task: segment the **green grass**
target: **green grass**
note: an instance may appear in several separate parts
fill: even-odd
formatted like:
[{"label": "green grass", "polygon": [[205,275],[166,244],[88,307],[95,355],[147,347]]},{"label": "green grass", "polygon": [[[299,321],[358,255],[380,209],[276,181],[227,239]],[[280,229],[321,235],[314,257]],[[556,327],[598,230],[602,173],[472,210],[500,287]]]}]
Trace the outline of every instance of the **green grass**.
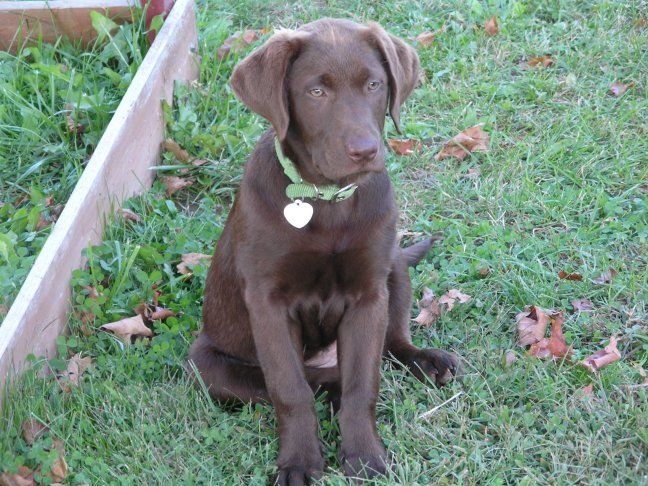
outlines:
[{"label": "green grass", "polygon": [[116,26],[110,39],[96,41],[89,51],[62,39],[55,45],[41,43],[22,49],[16,55],[0,51],[0,323],[10,306],[54,224],[144,56],[147,48],[140,23]]},{"label": "green grass", "polygon": [[[143,220],[135,224],[119,218],[108,226],[104,244],[88,250],[89,266],[74,275],[75,299],[70,338],[59,338],[60,358],[49,362],[34,360],[34,369],[11,391],[0,420],[0,469],[14,470],[22,464],[45,471],[57,453],[48,450],[53,436],[65,441],[70,483],[108,483],[271,484],[277,450],[274,415],[271,406],[221,407],[190,385],[191,375],[184,368],[187,349],[200,325],[202,290],[207,268],[197,268],[193,277],[178,275],[175,266],[184,252],[210,253],[221,231],[247,157],[266,124],[236,102],[227,83],[238,55],[220,63],[215,54],[220,43],[238,28],[292,26],[326,15],[378,21],[392,32],[405,38],[444,27],[432,47],[418,49],[427,79],[402,110],[404,136],[424,140],[424,150],[410,157],[391,156],[388,165],[402,211],[400,229],[419,234],[442,233],[444,238],[411,274],[417,299],[426,285],[438,293],[457,287],[474,298],[469,304],[459,305],[430,328],[412,327],[416,344],[454,349],[467,360],[465,380],[442,389],[429,388],[385,362],[378,409],[379,430],[396,466],[379,484],[637,484],[647,482],[648,408],[640,370],[648,367],[646,161],[648,112],[646,79],[648,31],[633,26],[646,12],[645,2],[377,2],[331,1],[324,7],[248,1],[231,6],[215,1],[199,7],[201,74],[199,85],[178,90],[176,107],[167,113],[169,134],[191,153],[209,162],[188,172],[196,183],[168,199],[160,182],[147,194],[128,203]],[[528,356],[516,344],[514,315],[527,304],[566,310],[565,335],[576,351],[573,363],[544,362]],[[124,348],[112,335],[96,331],[101,324],[132,315],[135,305],[152,299],[155,283],[161,304],[182,314],[155,325],[156,338]],[[491,136],[491,151],[459,161],[432,159],[446,139],[479,122]],[[316,403],[327,464],[325,484],[346,484],[336,459],[339,437],[336,419],[324,401]],[[38,377],[38,368],[64,369],[67,358],[76,351],[92,356],[95,364],[85,373],[82,385],[66,395],[51,377]],[[593,376],[575,362],[602,347],[613,333],[619,337],[623,359]],[[29,447],[21,437],[20,424],[31,417],[50,425],[52,432]],[[523,69],[524,59],[551,53],[555,64],[547,69]],[[615,80],[636,82],[622,98],[611,97],[607,88]],[[591,298],[595,312],[572,314],[571,298]],[[612,267],[620,272],[610,285],[597,285],[589,280]],[[480,26],[496,13],[502,32],[488,38]],[[178,174],[182,167],[168,154],[162,173]],[[559,270],[582,273],[584,282],[559,280]],[[518,358],[509,369],[503,365],[505,351],[514,349]],[[591,383],[595,386],[592,399],[579,397],[578,390]],[[418,416],[462,392],[424,421]],[[90,297],[85,285],[93,285],[102,294],[97,300]],[[463,177],[471,167],[482,169],[478,179]],[[80,317],[93,315],[83,327]],[[387,137],[396,136],[390,122]]]}]

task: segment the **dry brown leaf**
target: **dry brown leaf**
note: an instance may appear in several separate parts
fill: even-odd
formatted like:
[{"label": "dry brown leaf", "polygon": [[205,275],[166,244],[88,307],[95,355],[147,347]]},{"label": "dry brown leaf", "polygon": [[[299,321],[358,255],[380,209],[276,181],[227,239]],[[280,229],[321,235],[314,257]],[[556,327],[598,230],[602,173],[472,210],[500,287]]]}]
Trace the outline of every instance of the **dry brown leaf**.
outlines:
[{"label": "dry brown leaf", "polygon": [[200,264],[204,261],[207,260],[211,261],[211,255],[209,255],[198,253],[189,253],[181,255],[181,263],[177,264],[177,269],[179,273],[184,275],[188,275],[192,274],[191,267]]},{"label": "dry brown leaf", "polygon": [[610,269],[602,274],[598,277],[592,280],[593,283],[600,284],[610,284],[617,274],[618,272],[614,269],[610,268]]},{"label": "dry brown leaf", "polygon": [[505,365],[507,368],[511,366],[517,359],[517,355],[512,351],[510,350],[505,353]]},{"label": "dry brown leaf", "polygon": [[546,68],[547,67],[551,66],[554,62],[552,57],[549,55],[541,55],[543,56],[533,57],[529,59],[528,64],[531,67],[541,66]]},{"label": "dry brown leaf", "polygon": [[155,334],[145,325],[141,315],[127,318],[100,326],[100,330],[111,331],[119,338],[127,344],[130,344],[132,338],[136,336],[152,337]]},{"label": "dry brown leaf", "polygon": [[70,393],[73,386],[78,386],[81,376],[91,363],[92,361],[91,357],[82,357],[80,352],[73,356],[69,359],[66,372],[59,374],[57,377],[59,384],[64,391]]},{"label": "dry brown leaf", "polygon": [[9,474],[6,470],[0,476],[0,486],[34,486],[37,484],[33,478],[35,472],[25,466],[20,466],[16,474]]},{"label": "dry brown leaf", "polygon": [[61,454],[53,463],[50,470],[48,474],[49,478],[56,482],[61,482],[65,480],[68,474],[68,467],[64,458]]},{"label": "dry brown leaf", "polygon": [[610,87],[610,91],[614,96],[619,97],[626,93],[628,89],[634,86],[634,82],[632,82],[625,84],[618,81],[615,81]]},{"label": "dry brown leaf", "polygon": [[208,161],[204,159],[196,159],[191,162],[194,167],[199,167],[205,165]]},{"label": "dry brown leaf", "polygon": [[225,59],[231,52],[238,52],[258,39],[258,34],[253,30],[247,28],[244,32],[238,31],[224,41],[222,45],[218,48],[217,55],[218,59],[221,60]]},{"label": "dry brown leaf", "polygon": [[175,316],[175,313],[169,309],[158,307],[157,307],[155,311],[151,314],[151,319],[154,320],[166,320],[167,318]]},{"label": "dry brown leaf", "polygon": [[488,152],[489,148],[489,137],[488,133],[484,132],[481,125],[477,125],[466,129],[458,134],[445,144],[439,153],[435,156],[435,160],[441,160],[452,157],[462,160],[467,157],[470,153],[477,152]]},{"label": "dry brown leaf", "polygon": [[66,126],[69,134],[79,134],[83,133],[84,129],[84,127],[81,123],[77,123],[72,116],[68,114],[67,116],[66,114]]},{"label": "dry brown leaf", "polygon": [[131,210],[126,208],[119,208],[116,212],[124,218],[124,219],[135,222],[140,222],[141,220],[140,216],[135,213]]},{"label": "dry brown leaf", "polygon": [[169,138],[164,140],[163,146],[164,150],[171,152],[175,157],[179,161],[183,163],[187,163],[191,161],[191,157],[188,152],[179,145],[175,140]]},{"label": "dry brown leaf", "polygon": [[584,398],[591,399],[594,397],[593,388],[593,384],[589,384],[581,388],[577,391],[577,395],[581,398]]},{"label": "dry brown leaf", "polygon": [[421,143],[417,140],[412,139],[402,140],[392,139],[388,139],[388,143],[390,147],[396,154],[401,155],[410,155],[421,149]]},{"label": "dry brown leaf", "polygon": [[165,176],[161,178],[163,183],[167,186],[167,196],[171,196],[173,194],[177,191],[185,187],[191,186],[194,182],[192,180],[179,177],[175,176]]},{"label": "dry brown leaf", "polygon": [[562,330],[562,326],[564,319],[562,311],[550,315],[551,329],[551,333],[550,338],[543,338],[536,343],[532,344],[529,351],[531,355],[539,358],[546,359],[550,358],[554,359],[566,357],[571,354],[571,347],[567,345]]},{"label": "dry brown leaf", "polygon": [[612,336],[608,345],[603,350],[599,350],[583,360],[580,364],[592,372],[596,372],[602,368],[622,358],[617,346],[617,339],[613,336]]},{"label": "dry brown leaf", "polygon": [[431,326],[440,315],[440,310],[439,303],[432,290],[426,287],[424,290],[422,298],[418,301],[419,315],[413,321],[425,326]]},{"label": "dry brown leaf", "polygon": [[25,441],[29,446],[33,445],[35,441],[50,430],[49,427],[43,424],[39,421],[34,418],[22,422],[21,426],[22,434]]},{"label": "dry brown leaf", "polygon": [[481,175],[481,170],[478,166],[473,168],[469,168],[467,172],[463,177],[469,179],[478,179]]},{"label": "dry brown leaf", "polygon": [[549,317],[543,309],[535,306],[525,307],[524,311],[517,314],[516,318],[518,333],[518,341],[521,346],[525,346],[534,344],[544,338],[545,332],[549,321]]},{"label": "dry brown leaf", "polygon": [[496,16],[494,14],[491,19],[487,20],[484,27],[486,32],[489,36],[494,36],[498,34],[499,32],[499,28]]},{"label": "dry brown leaf", "polygon": [[558,274],[559,278],[562,279],[574,281],[582,281],[583,279],[582,275],[578,273],[568,273],[563,270],[560,270]]},{"label": "dry brown leaf", "polygon": [[584,312],[593,311],[594,307],[593,303],[588,299],[584,298],[577,299],[572,299],[571,303],[575,311]]},{"label": "dry brown leaf", "polygon": [[415,41],[416,40],[418,45],[425,47],[431,46],[436,36],[436,32],[424,32],[415,37]]},{"label": "dry brown leaf", "polygon": [[479,268],[478,275],[480,278],[485,278],[490,275],[491,271],[489,267],[485,267],[480,269]]},{"label": "dry brown leaf", "polygon": [[438,304],[445,304],[448,311],[452,310],[456,301],[459,301],[461,303],[467,303],[471,298],[469,295],[465,294],[460,291],[456,289],[450,289],[447,293],[442,295],[438,300]]},{"label": "dry brown leaf", "polygon": [[43,215],[44,214],[41,214],[35,228],[38,232],[39,231],[47,227],[51,224],[48,220],[47,221]]}]

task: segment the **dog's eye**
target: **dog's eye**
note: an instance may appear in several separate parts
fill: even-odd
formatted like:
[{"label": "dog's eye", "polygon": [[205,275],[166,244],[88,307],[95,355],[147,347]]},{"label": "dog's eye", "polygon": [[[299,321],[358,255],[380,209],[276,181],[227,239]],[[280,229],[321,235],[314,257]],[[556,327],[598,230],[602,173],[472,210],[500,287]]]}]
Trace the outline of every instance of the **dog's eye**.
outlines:
[{"label": "dog's eye", "polygon": [[368,89],[372,91],[378,89],[380,85],[380,82],[378,81],[372,81],[368,83]]},{"label": "dog's eye", "polygon": [[320,97],[324,95],[324,91],[320,88],[314,88],[309,91],[309,92],[312,96],[316,97]]}]

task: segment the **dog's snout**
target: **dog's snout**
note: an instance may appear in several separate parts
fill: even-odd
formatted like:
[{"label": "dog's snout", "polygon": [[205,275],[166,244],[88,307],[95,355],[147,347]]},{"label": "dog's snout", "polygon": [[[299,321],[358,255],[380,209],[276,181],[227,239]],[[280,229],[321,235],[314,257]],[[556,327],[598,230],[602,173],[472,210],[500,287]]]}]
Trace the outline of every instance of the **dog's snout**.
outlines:
[{"label": "dog's snout", "polygon": [[347,141],[346,146],[347,154],[355,163],[370,163],[375,159],[378,152],[379,145],[377,140],[371,137],[358,137]]}]

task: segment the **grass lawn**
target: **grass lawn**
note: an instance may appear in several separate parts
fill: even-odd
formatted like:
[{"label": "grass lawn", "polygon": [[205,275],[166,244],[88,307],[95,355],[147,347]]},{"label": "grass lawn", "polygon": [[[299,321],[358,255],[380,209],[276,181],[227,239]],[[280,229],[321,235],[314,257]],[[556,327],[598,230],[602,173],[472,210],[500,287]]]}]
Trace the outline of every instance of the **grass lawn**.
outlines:
[{"label": "grass lawn", "polygon": [[100,39],[90,52],[63,39],[55,45],[42,43],[25,49],[14,55],[0,51],[0,323],[11,305],[52,227],[58,217],[118,104],[143,58],[147,49],[140,24],[126,24],[109,39]]},{"label": "grass lawn", "polygon": [[[385,362],[378,409],[379,431],[393,458],[393,471],[378,484],[639,484],[648,482],[648,411],[644,369],[648,368],[647,279],[648,106],[646,5],[639,2],[540,1],[536,2],[382,2],[336,1],[290,5],[273,0],[199,3],[201,83],[177,92],[176,107],[167,113],[169,135],[205,165],[181,164],[168,152],[159,173],[193,180],[193,184],[168,197],[160,180],[149,193],[127,203],[140,222],[119,218],[109,225],[103,245],[88,249],[89,266],[75,273],[71,337],[59,338],[60,358],[47,362],[34,360],[34,368],[12,389],[0,418],[0,469],[13,473],[23,464],[43,482],[59,454],[53,439],[64,443],[69,484],[104,483],[272,484],[277,446],[274,415],[271,406],[220,407],[193,386],[184,366],[188,347],[200,326],[202,290],[207,268],[199,265],[187,276],[175,269],[184,253],[212,253],[239,183],[246,157],[267,125],[236,101],[227,83],[233,66],[252,46],[219,62],[216,51],[226,37],[243,28],[294,26],[326,15],[376,21],[404,39],[437,30],[433,44],[418,49],[427,79],[402,109],[404,137],[423,141],[422,149],[409,157],[392,154],[387,162],[401,209],[400,228],[410,239],[437,232],[444,238],[412,273],[416,299],[427,286],[438,295],[454,287],[472,296],[429,327],[412,326],[416,344],[453,349],[465,358],[467,376],[443,389],[429,388]],[[516,345],[516,313],[530,304],[565,310],[564,336],[575,351],[571,362],[541,361]],[[115,336],[98,330],[102,324],[133,315],[133,307],[153,300],[179,314],[154,324],[155,337],[125,347]],[[490,135],[490,152],[474,154],[463,161],[433,159],[446,140],[479,122]],[[336,461],[339,436],[336,418],[322,399],[316,404],[327,463],[325,484],[347,484]],[[38,377],[38,368],[65,370],[70,355],[80,352],[94,360],[77,387],[66,393],[52,376]],[[623,358],[593,375],[577,362],[605,346],[616,334]],[[31,418],[51,428],[31,445],[25,442],[20,424]],[[549,67],[527,68],[528,58],[548,54],[554,59]],[[635,83],[622,97],[614,97],[608,90],[614,81]],[[491,38],[483,30],[484,21],[496,14],[501,31]],[[591,299],[593,312],[574,312],[572,299]],[[591,281],[612,267],[619,273],[608,285]],[[583,281],[560,280],[558,271],[581,273]],[[505,352],[513,350],[518,360],[506,367]],[[585,397],[580,389],[592,383],[593,395]],[[420,415],[442,404],[427,419]],[[389,121],[387,138],[396,137]]]}]

